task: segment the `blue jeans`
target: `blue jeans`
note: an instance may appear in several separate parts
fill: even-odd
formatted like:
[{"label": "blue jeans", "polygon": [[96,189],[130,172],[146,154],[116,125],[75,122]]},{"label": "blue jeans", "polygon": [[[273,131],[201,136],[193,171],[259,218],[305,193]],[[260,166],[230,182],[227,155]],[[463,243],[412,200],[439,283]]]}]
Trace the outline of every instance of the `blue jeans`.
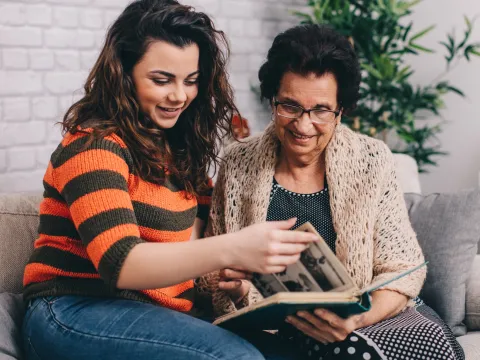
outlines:
[{"label": "blue jeans", "polygon": [[191,316],[162,307],[134,301],[119,299],[108,299],[74,296],[61,296],[40,298],[33,300],[27,310],[23,326],[23,336],[27,360],[67,359],[76,360],[110,359],[121,360],[125,359],[174,360],[180,359],[223,360],[257,359],[280,360],[290,360],[295,358],[291,349],[277,337],[267,333],[249,334],[248,338],[256,345],[233,333]]}]

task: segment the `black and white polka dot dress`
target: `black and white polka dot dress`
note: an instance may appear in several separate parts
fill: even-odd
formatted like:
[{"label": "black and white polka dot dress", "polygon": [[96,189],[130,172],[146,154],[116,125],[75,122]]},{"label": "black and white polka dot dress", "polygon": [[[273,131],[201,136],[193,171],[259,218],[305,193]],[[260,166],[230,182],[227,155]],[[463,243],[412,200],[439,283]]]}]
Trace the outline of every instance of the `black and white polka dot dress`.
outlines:
[{"label": "black and white polka dot dress", "polygon": [[[416,298],[414,307],[408,308],[395,317],[355,331],[343,341],[324,345],[305,335],[287,324],[279,332],[280,336],[291,341],[300,351],[305,359],[324,360],[330,359],[375,360],[379,359],[390,360],[464,360],[465,356],[461,347],[456,340],[452,332],[436,313],[421,300]],[[294,217],[298,218],[295,228],[309,221],[323,237],[331,249],[335,252],[336,235],[332,222],[329,198],[328,185],[321,191],[311,194],[302,194],[291,192],[284,188],[273,179],[270,201],[267,216],[267,221],[284,220]]]}]

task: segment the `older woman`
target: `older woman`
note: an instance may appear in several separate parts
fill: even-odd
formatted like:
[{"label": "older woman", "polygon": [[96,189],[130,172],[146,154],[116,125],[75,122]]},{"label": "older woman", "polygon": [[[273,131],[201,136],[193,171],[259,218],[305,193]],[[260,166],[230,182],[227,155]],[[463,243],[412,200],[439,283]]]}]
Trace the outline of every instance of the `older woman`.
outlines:
[{"label": "older woman", "polygon": [[[409,221],[401,190],[396,179],[392,154],[383,142],[353,132],[341,124],[341,116],[355,107],[359,95],[360,72],[357,58],[348,40],[329,28],[316,25],[305,25],[292,28],[277,36],[259,73],[262,97],[271,103],[272,121],[263,134],[229,146],[214,190],[210,228],[211,235],[234,232],[250,225],[268,220],[281,220],[297,217],[296,227],[307,221],[311,222],[345,266],[359,288],[381,279],[386,279],[423,262],[423,255]],[[425,271],[419,270],[374,292],[371,311],[344,319],[324,309],[300,313],[287,319],[286,327],[279,334],[293,343],[304,358],[321,359],[460,359],[464,356],[451,332],[435,313],[417,298],[425,277]],[[227,269],[211,280],[216,289],[213,295],[213,302],[218,314],[235,311],[256,301],[260,297],[243,272]]]}]

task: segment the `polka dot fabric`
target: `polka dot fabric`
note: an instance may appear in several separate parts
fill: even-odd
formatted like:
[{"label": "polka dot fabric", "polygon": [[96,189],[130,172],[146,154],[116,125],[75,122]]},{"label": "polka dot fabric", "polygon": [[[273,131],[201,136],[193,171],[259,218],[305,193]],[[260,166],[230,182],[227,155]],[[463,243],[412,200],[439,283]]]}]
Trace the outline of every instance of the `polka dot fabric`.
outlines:
[{"label": "polka dot fabric", "polygon": [[[300,351],[305,359],[320,360],[350,359],[355,360],[432,360],[436,359],[449,360],[465,360],[463,351],[449,328],[434,311],[417,298],[415,306],[407,309],[395,317],[353,332],[345,341],[324,345],[305,335],[289,325],[279,331],[279,336],[292,342]],[[309,221],[323,237],[331,249],[335,252],[336,235],[332,223],[329,200],[328,187],[319,192],[312,194],[300,194],[289,191],[273,180],[267,216],[267,221],[278,220],[284,220],[294,217],[298,218],[295,228]]]},{"label": "polka dot fabric", "polygon": [[326,345],[319,343],[290,326],[280,330],[279,335],[287,341],[291,341],[292,345],[298,347],[304,359],[323,360],[349,359],[354,360],[445,360],[464,360],[465,356],[461,347],[448,327],[434,311],[417,298],[415,306],[407,309],[395,317],[364,328],[358,329],[348,336],[346,340]]},{"label": "polka dot fabric", "polygon": [[267,221],[273,221],[286,220],[297,216],[297,222],[293,228],[294,229],[300,226],[306,222],[310,222],[324,239],[330,248],[335,252],[335,248],[336,234],[333,227],[329,199],[328,186],[318,192],[310,194],[301,194],[290,191],[284,188],[273,178],[273,181],[267,215]]}]

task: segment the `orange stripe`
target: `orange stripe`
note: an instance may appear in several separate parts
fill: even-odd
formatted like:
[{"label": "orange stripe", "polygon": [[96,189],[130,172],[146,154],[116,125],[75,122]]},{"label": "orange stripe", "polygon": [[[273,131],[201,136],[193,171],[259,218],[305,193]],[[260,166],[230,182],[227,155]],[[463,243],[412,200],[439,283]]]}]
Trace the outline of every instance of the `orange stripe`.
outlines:
[{"label": "orange stripe", "polygon": [[140,180],[136,177],[135,182],[136,186],[132,193],[132,200],[144,203],[171,211],[184,211],[190,209],[197,204],[195,197],[187,200],[185,196],[187,192],[183,191],[173,192],[166,187]]},{"label": "orange stripe", "polygon": [[63,236],[55,236],[40,234],[38,239],[35,241],[34,246],[35,249],[39,248],[43,246],[48,246],[56,248],[73,254],[86,259],[89,259],[88,255],[84,246],[79,241]]},{"label": "orange stripe", "polygon": [[43,179],[46,183],[52,187],[55,187],[54,183],[53,172],[53,167],[51,162],[49,162],[48,166]]},{"label": "orange stripe", "polygon": [[[88,134],[82,133],[80,132],[75,133],[77,134],[66,133],[61,142],[61,145],[64,147],[68,146],[68,145],[77,140],[81,138],[90,135]],[[84,131],[88,130],[89,129],[84,129]]]},{"label": "orange stripe", "polygon": [[121,158],[110,151],[99,149],[92,149],[77,154],[59,167],[55,169],[55,178],[58,191],[61,192],[67,183],[76,177],[85,173],[97,170],[109,170],[114,171],[120,174],[128,181],[129,173],[129,169],[124,159]]},{"label": "orange stripe", "polygon": [[140,236],[141,238],[151,242],[168,242],[166,243],[174,242],[180,242],[189,240],[193,229],[193,226],[185,230],[179,231],[178,232],[172,231],[165,231],[157,230],[150,228],[139,226],[140,232]]},{"label": "orange stripe", "polygon": [[175,297],[192,288],[193,288],[193,280],[189,280],[179,284],[171,286],[166,288],[156,289],[154,290],[157,290],[163,294],[170,297]]},{"label": "orange stripe", "polygon": [[102,257],[109,248],[116,242],[124,237],[129,236],[133,236],[140,237],[138,226],[133,224],[124,224],[112,228],[103,232],[92,240],[87,247],[87,252],[92,262],[97,269]]},{"label": "orange stripe", "polygon": [[100,274],[83,273],[69,272],[58,269],[57,268],[39,263],[29,263],[25,268],[23,283],[25,287],[26,286],[32,283],[47,281],[53,279],[58,276],[70,277],[77,278],[81,278],[100,279]]},{"label": "orange stripe", "polygon": [[114,209],[126,208],[133,211],[133,207],[131,201],[129,193],[125,191],[117,189],[103,189],[85,195],[79,198],[71,204],[70,209],[72,216],[75,220],[75,226],[77,227],[86,220],[102,212]]},{"label": "orange stripe", "polygon": [[211,196],[200,196],[196,198],[198,199],[197,200],[198,204],[203,205],[210,205],[211,203]]},{"label": "orange stripe", "polygon": [[104,138],[104,139],[109,140],[118,144],[121,148],[126,149],[128,148],[124,142],[119,136],[115,134],[112,134],[105,137]]},{"label": "orange stripe", "polygon": [[[190,301],[185,299],[179,299],[170,297],[163,293],[163,289],[161,290],[148,290],[140,291],[152,299],[156,302],[174,310],[187,312],[191,310],[194,304]],[[191,286],[185,287],[181,284],[177,285],[178,287],[184,289],[180,293],[193,287],[193,282],[191,282]]]},{"label": "orange stripe", "polygon": [[45,215],[49,215],[60,216],[69,219],[71,219],[70,214],[68,207],[65,203],[59,201],[52,198],[44,198],[40,205],[40,214]]},{"label": "orange stripe", "polygon": [[[75,134],[67,133],[62,140],[61,145],[65,147],[67,146],[76,140],[77,140],[83,137],[88,136],[93,132],[93,128],[84,128],[86,129],[81,129],[82,132],[78,132]],[[114,134],[110,134],[112,135],[105,136],[103,139],[111,141],[116,143],[122,147],[123,148],[127,148],[126,144],[123,141],[120,137]]]}]

